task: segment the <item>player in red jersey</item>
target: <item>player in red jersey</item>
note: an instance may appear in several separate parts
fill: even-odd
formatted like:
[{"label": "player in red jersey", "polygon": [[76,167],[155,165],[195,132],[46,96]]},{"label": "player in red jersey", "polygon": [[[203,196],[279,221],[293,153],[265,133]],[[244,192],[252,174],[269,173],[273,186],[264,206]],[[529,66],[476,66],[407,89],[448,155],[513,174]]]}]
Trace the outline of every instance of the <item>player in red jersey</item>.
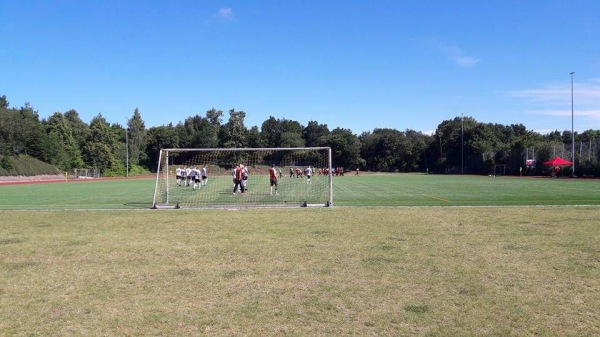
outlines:
[{"label": "player in red jersey", "polygon": [[270,186],[270,194],[273,195],[273,188],[275,191],[275,195],[278,195],[278,182],[277,171],[275,167],[275,165],[274,163],[270,169],[269,168]]}]

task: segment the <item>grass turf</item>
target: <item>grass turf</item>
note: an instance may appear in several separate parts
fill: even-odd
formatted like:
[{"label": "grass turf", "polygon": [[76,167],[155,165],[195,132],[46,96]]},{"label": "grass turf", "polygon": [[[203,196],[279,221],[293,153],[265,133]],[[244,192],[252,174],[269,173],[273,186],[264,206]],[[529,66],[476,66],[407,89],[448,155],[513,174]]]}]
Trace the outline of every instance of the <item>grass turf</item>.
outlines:
[{"label": "grass turf", "polygon": [[[505,206],[528,205],[600,205],[600,180],[533,178],[431,175],[415,174],[363,174],[358,177],[351,175],[334,178],[334,204],[340,206]],[[154,188],[154,179],[123,179],[119,180],[81,181],[62,183],[13,185],[0,185],[0,209],[142,209],[151,207]],[[213,197],[221,203],[225,198],[243,205],[243,199],[232,195],[230,189],[231,185],[228,181],[220,192],[216,191]],[[254,182],[250,181],[250,199],[256,192],[256,201],[267,196],[268,185],[257,188]],[[188,188],[185,192],[190,194],[201,193]],[[257,181],[266,182],[268,178],[256,177]],[[286,178],[282,178],[280,185],[288,184]],[[306,184],[298,184],[304,188]],[[291,190],[285,193],[295,193]]]},{"label": "grass turf", "polygon": [[[551,336],[600,334],[597,310],[600,305],[600,239],[597,221],[600,214],[598,207],[462,207],[458,208],[436,207],[395,208],[368,207],[308,209],[189,210],[149,211],[154,183],[152,179],[134,179],[11,186],[0,187],[0,335],[325,335],[524,335]],[[541,205],[598,205],[600,190],[598,181],[588,180],[384,174],[339,177],[334,183],[336,205],[348,206]],[[74,211],[95,208],[103,210]]]},{"label": "grass turf", "polygon": [[536,336],[591,336],[600,334],[597,310],[600,305],[600,233],[597,220],[599,213],[597,207],[502,208],[448,208],[444,207],[386,208],[339,208],[313,209],[183,210],[161,211],[2,211],[0,230],[0,335],[323,335]]}]

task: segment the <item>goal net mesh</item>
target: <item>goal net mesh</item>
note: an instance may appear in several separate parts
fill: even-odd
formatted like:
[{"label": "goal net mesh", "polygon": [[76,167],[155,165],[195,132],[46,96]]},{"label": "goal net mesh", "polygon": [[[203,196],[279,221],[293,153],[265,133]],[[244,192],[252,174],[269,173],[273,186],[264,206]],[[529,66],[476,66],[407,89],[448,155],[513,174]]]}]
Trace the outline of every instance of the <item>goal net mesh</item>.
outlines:
[{"label": "goal net mesh", "polygon": [[[331,168],[331,149],[326,147],[317,148],[263,148],[197,149],[163,149],[160,154],[153,203],[153,208],[220,207],[305,206],[317,205],[328,206],[333,204],[332,193]],[[235,184],[235,170],[242,164],[245,168],[245,179]],[[274,166],[277,177],[277,188],[272,187],[269,170]]]}]

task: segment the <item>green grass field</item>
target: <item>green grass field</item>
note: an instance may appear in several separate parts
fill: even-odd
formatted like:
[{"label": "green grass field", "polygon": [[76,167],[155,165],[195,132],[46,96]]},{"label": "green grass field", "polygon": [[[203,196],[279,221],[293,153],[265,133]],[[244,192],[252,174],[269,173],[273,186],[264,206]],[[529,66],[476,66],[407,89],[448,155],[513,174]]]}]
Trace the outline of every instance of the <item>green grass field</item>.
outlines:
[{"label": "green grass field", "polygon": [[[364,174],[358,177],[351,175],[334,179],[334,204],[338,206],[512,206],[535,205],[600,205],[600,180],[467,176],[427,175],[416,174]],[[122,179],[118,180],[86,181],[63,183],[0,186],[0,209],[42,209],[142,209],[151,207],[154,188],[154,179]],[[256,182],[251,182],[249,197],[255,201],[268,200],[268,178],[257,177]],[[220,178],[227,181],[222,189],[214,192],[215,203],[226,199],[236,202],[243,199],[231,195],[231,185],[228,178]],[[299,179],[283,178],[280,184],[291,184]],[[302,193],[299,188],[285,193]],[[190,195],[198,192],[183,188]],[[208,185],[216,185],[214,177]]]},{"label": "green grass field", "polygon": [[[600,336],[600,227],[600,182],[593,180],[383,174],[340,177],[334,181],[336,206],[418,206],[414,207],[367,207],[150,210],[154,181],[150,179],[115,180],[5,186],[0,185],[0,336],[123,335],[252,335],[519,336]],[[483,207],[442,207],[438,206],[487,206]]]}]

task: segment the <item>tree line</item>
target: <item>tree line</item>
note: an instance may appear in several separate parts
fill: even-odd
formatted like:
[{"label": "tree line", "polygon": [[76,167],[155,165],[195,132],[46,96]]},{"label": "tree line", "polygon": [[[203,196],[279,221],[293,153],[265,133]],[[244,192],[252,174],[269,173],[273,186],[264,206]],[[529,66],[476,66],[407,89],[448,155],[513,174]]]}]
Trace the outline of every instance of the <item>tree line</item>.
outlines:
[{"label": "tree line", "polygon": [[[348,129],[337,127],[333,129],[316,121],[309,121],[307,126],[290,119],[270,117],[259,126],[246,127],[245,122],[246,112],[230,109],[227,117],[222,110],[210,109],[204,114],[187,117],[183,122],[147,128],[139,110],[135,109],[125,125],[109,122],[99,113],[89,124],[83,121],[75,110],[57,113],[42,119],[28,102],[21,108],[10,107],[5,95],[0,100],[0,166],[9,170],[13,157],[27,155],[53,165],[65,172],[81,168],[99,169],[104,176],[124,176],[128,162],[131,175],[156,170],[160,148],[225,148],[306,147],[331,146],[334,166],[352,170],[359,168],[364,171],[490,174],[542,174],[546,169],[541,163],[557,155],[570,160],[573,152],[572,135],[570,131],[541,134],[528,129],[522,124],[505,125],[479,122],[471,117],[459,117],[441,122],[433,135],[409,129],[404,131],[388,128],[379,128],[357,135]],[[600,130],[588,130],[575,136],[575,156],[578,175],[600,176]]]}]

